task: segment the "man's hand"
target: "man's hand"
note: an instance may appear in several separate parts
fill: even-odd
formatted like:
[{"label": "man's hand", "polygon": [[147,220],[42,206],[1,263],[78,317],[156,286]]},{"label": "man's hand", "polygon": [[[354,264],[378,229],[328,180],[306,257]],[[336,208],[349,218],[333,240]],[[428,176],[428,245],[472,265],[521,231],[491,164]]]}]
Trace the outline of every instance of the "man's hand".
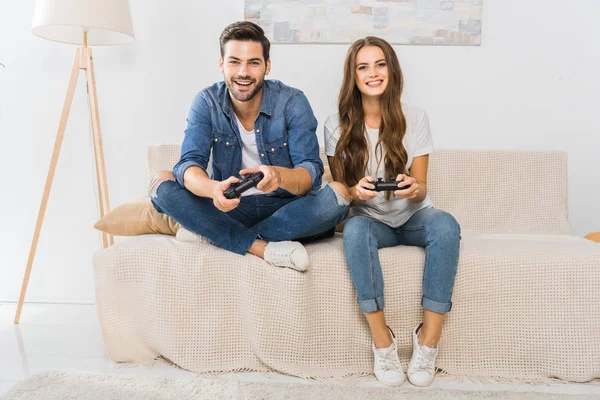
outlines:
[{"label": "man's hand", "polygon": [[399,188],[400,187],[410,186],[403,190],[399,190],[393,191],[395,195],[401,198],[413,199],[417,197],[419,194],[420,185],[417,183],[416,179],[404,174],[400,174],[395,178]]},{"label": "man's hand", "polygon": [[256,188],[261,191],[265,193],[269,193],[275,191],[280,187],[281,181],[281,174],[277,167],[265,165],[262,165],[244,169],[240,171],[240,175],[245,175],[255,173],[261,171],[264,175],[263,179],[258,183]]},{"label": "man's hand", "polygon": [[359,181],[355,186],[351,188],[351,193],[352,197],[358,198],[358,199],[363,201],[370,200],[378,196],[379,192],[375,191],[372,183],[376,180],[371,176],[366,176]]},{"label": "man's hand", "polygon": [[218,183],[213,187],[212,196],[215,207],[221,211],[226,212],[230,211],[234,209],[238,206],[240,202],[239,198],[232,199],[228,199],[224,196],[223,192],[229,188],[232,185],[230,184],[239,182],[238,178],[232,176],[226,180]]}]

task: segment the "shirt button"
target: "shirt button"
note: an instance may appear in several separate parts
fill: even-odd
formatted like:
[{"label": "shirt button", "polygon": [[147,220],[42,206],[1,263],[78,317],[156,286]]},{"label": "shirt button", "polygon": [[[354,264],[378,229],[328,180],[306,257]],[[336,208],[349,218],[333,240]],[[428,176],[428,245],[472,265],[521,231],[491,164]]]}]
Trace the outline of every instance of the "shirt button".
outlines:
[{"label": "shirt button", "polygon": [[287,143],[282,144],[285,146],[287,146]]},{"label": "shirt button", "polygon": [[264,157],[264,153],[261,153],[261,157]]},{"label": "shirt button", "polygon": [[213,140],[216,142],[218,142],[218,139],[216,138]]},{"label": "shirt button", "polygon": [[271,150],[273,153],[275,149],[273,148]]},{"label": "shirt button", "polygon": [[260,129],[256,129],[256,132],[259,133],[260,131]]},{"label": "shirt button", "polygon": [[229,142],[226,142],[226,145],[229,145]]}]

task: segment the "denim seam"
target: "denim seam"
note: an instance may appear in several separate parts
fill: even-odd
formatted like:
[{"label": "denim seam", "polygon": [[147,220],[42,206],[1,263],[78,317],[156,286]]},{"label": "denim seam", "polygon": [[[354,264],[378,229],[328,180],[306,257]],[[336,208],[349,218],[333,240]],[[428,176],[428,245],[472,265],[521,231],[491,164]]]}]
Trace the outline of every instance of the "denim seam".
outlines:
[{"label": "denim seam", "polygon": [[[370,255],[369,260],[369,264],[371,275],[374,299],[377,298],[376,286],[375,279],[375,273],[373,265],[373,260],[372,239],[373,235],[372,234],[372,222],[370,221],[369,220],[368,225],[369,250]],[[377,304],[376,300],[375,303]]]},{"label": "denim seam", "polygon": [[[427,239],[426,244],[429,245],[430,241],[430,233],[426,226],[422,225],[423,226],[417,226],[413,228],[407,227],[408,228],[400,227],[400,230],[414,232],[422,230],[426,232]],[[427,265],[427,260],[428,254],[427,256],[427,251],[425,251],[425,256],[424,265]],[[422,284],[423,289],[424,287],[424,281],[425,273],[423,273]],[[423,302],[423,300],[422,301],[421,299],[421,305]],[[422,296],[422,300],[424,297],[425,296]]]}]

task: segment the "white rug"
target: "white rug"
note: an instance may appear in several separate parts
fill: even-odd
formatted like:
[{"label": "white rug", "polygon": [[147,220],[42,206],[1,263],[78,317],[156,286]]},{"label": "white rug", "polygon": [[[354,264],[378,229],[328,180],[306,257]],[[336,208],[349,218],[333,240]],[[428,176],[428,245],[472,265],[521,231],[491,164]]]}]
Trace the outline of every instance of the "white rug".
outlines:
[{"label": "white rug", "polygon": [[32,377],[16,385],[7,393],[0,400],[51,400],[55,399],[66,400],[76,399],[80,400],[184,400],[193,399],[197,400],[268,399],[329,400],[333,399],[348,400],[386,400],[390,399],[413,400],[506,399],[517,400],[592,399],[599,400],[600,396],[589,395],[574,396],[542,393],[498,392],[474,392],[434,389],[417,389],[406,382],[401,388],[369,388],[329,383],[310,383],[304,384],[243,382],[201,377],[190,380],[181,380],[146,377],[127,377],[111,375],[89,374],[62,372],[47,372]]}]

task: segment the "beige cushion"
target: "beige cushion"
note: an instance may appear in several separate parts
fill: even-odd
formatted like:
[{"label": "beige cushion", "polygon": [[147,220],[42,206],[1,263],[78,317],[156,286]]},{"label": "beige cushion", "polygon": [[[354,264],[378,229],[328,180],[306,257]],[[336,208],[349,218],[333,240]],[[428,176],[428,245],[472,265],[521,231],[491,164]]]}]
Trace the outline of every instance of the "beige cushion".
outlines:
[{"label": "beige cushion", "polygon": [[158,212],[152,204],[149,197],[145,197],[122,205],[112,210],[95,224],[94,228],[106,232],[115,236],[133,236],[147,234],[156,234],[175,235],[180,226],[177,222],[167,215]]}]

